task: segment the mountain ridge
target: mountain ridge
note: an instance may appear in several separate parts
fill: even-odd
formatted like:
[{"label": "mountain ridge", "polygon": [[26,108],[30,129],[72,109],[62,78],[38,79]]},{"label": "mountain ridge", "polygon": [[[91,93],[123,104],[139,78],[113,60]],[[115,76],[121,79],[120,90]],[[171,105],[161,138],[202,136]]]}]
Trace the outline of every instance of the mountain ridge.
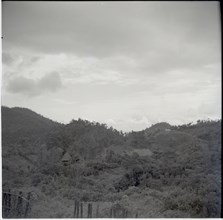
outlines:
[{"label": "mountain ridge", "polygon": [[51,128],[63,125],[59,123],[49,119],[29,109],[25,108],[15,107],[11,108],[4,106],[1,107],[2,125],[2,130],[3,142],[4,144],[12,142],[18,142],[18,137],[20,139],[33,137],[34,139],[38,138],[38,136],[42,137],[46,135]]},{"label": "mountain ridge", "polygon": [[[141,217],[218,217],[220,212],[220,182],[221,168],[220,164],[221,158],[221,121],[200,121],[196,124],[190,124],[178,126],[173,126],[164,122],[156,124],[142,131],[124,133],[106,125],[81,119],[73,120],[66,125],[53,122],[34,112],[21,108],[9,109],[2,107],[2,126],[2,187],[25,192],[34,191],[39,199],[33,202],[33,211],[31,217],[36,218],[56,217],[60,216],[73,217],[67,207],[72,207],[74,199],[87,202],[109,202],[114,202],[124,205],[130,213],[138,212]],[[108,207],[100,207],[102,217],[108,217]],[[159,205],[156,208],[152,201],[157,201]],[[51,203],[55,208],[51,210]]]}]

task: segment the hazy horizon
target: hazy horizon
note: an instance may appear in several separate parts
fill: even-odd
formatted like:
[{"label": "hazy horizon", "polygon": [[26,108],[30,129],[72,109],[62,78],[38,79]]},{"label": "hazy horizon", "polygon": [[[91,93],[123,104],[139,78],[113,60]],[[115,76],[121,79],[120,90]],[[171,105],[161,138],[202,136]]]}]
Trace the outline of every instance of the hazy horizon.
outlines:
[{"label": "hazy horizon", "polygon": [[[62,122],[55,119],[53,119],[44,115],[40,114],[40,113],[35,111],[31,109],[20,106],[21,107],[17,106],[10,107],[8,106],[2,105],[2,107],[11,108],[23,108],[28,109],[46,118],[58,123],[65,124],[65,125],[70,123],[73,121],[71,120],[76,120],[80,119],[82,120],[86,120],[90,122],[97,122],[99,121],[89,120],[91,119],[79,118],[73,118],[71,119],[67,122]],[[138,131],[145,130],[143,129],[149,128],[153,125],[157,124],[158,123],[164,123],[162,122],[170,124],[172,126],[176,126],[183,125],[185,124],[172,124],[164,120],[165,121],[158,121],[154,123],[150,124],[144,128],[139,130],[132,130],[126,131],[119,129],[118,129],[113,126],[108,124],[109,123],[103,123],[105,124],[109,127],[113,127],[115,129],[119,131],[125,132]],[[218,121],[222,119],[220,118],[211,119],[213,118],[209,118],[205,119],[198,119],[195,121],[188,122],[192,124],[192,125],[197,123],[197,121],[205,120]],[[102,123],[104,122],[99,122]]]},{"label": "hazy horizon", "polygon": [[2,6],[2,32],[3,36],[2,51],[3,72],[2,77],[2,105],[9,107],[22,107],[27,108],[55,121],[66,123],[78,118],[105,123],[118,130],[127,131],[138,131],[162,121],[175,125],[184,124],[209,119],[221,119],[221,51],[220,6],[218,2],[17,2],[3,1]]}]

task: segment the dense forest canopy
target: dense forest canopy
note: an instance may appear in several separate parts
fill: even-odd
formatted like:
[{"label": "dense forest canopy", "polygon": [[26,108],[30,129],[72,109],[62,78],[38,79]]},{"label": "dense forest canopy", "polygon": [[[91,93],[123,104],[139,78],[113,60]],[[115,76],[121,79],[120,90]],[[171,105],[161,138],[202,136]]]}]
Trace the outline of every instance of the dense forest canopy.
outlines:
[{"label": "dense forest canopy", "polygon": [[[156,124],[139,132],[124,133],[100,123],[80,119],[74,120],[65,125],[52,121],[28,109],[2,107],[2,183],[3,189],[12,189],[33,192],[33,202],[32,217],[73,217],[68,208],[69,204],[73,204],[73,200],[77,198],[81,201],[105,202],[117,202],[127,208],[129,212],[138,213],[140,217],[220,217],[221,197],[221,120],[199,120],[195,123],[177,126],[173,126],[165,122]],[[101,213],[101,217],[108,217],[106,206]]]}]

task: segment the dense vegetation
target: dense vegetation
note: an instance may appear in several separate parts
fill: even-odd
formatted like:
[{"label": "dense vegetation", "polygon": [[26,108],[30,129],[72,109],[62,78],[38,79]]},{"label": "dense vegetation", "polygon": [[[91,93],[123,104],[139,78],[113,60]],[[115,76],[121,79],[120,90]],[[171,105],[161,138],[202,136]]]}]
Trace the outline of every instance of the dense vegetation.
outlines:
[{"label": "dense vegetation", "polygon": [[2,128],[3,144],[12,144],[17,143],[23,139],[23,140],[27,139],[31,140],[32,138],[35,142],[38,138],[41,142],[44,138],[52,128],[59,126],[60,124],[55,122],[40,115],[28,109],[15,107],[14,108],[2,107],[1,111],[2,115]]},{"label": "dense vegetation", "polygon": [[[166,123],[159,123],[139,132],[122,133],[104,124],[79,119],[73,120],[67,125],[58,124],[27,109],[2,107],[3,163],[2,167],[3,179],[3,189],[8,188],[16,190],[31,191],[33,204],[32,217],[72,217],[74,198],[83,201],[101,202],[100,217],[108,217],[108,207],[110,203],[119,203],[133,213],[137,212],[139,217],[220,217],[221,197],[221,121],[199,121],[195,124],[190,124],[179,126],[172,126]],[[65,153],[70,155],[69,164],[65,166],[63,160]]]}]

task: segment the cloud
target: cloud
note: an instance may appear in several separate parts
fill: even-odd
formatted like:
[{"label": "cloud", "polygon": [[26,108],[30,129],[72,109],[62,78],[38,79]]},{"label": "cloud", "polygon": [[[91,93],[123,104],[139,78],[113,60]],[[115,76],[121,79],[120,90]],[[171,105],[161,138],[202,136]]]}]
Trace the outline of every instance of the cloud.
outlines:
[{"label": "cloud", "polygon": [[[35,51],[39,51],[45,53],[68,53],[75,54],[79,56],[108,57],[122,55],[133,57],[138,60],[145,57],[145,60],[153,63],[153,60],[160,60],[164,65],[153,64],[156,68],[168,65],[174,66],[180,59],[180,64],[203,62],[203,59],[211,61],[216,57],[220,59],[220,15],[217,13],[219,4],[216,2],[169,2],[165,3],[155,2],[141,2],[137,3],[125,2],[110,2],[103,4],[99,2],[86,3],[74,2],[65,3],[57,2],[26,2],[22,3],[10,2],[3,2],[3,33],[5,37],[3,43],[3,48],[16,47],[31,48]],[[196,59],[192,58],[196,55]]]},{"label": "cloud", "polygon": [[6,91],[10,93],[18,94],[22,94],[26,96],[31,97],[38,96],[46,92],[54,92],[58,90],[62,87],[62,84],[60,76],[57,72],[53,72],[46,75],[38,80],[36,80],[28,78],[21,76],[17,76],[9,80],[6,86]]},{"label": "cloud", "polygon": [[[4,104],[12,106],[17,105],[38,109],[44,116],[44,112],[56,120],[69,120],[80,117],[102,122],[107,121],[119,129],[130,130],[142,129],[149,124],[159,121],[167,121],[171,123],[184,123],[207,115],[211,116],[220,117],[221,95],[221,58],[220,19],[218,2],[198,2],[192,1],[182,2],[82,2],[17,2],[3,1],[3,82],[2,87]],[[66,111],[69,104],[70,111]],[[62,92],[57,91],[63,87]]]},{"label": "cloud", "polygon": [[14,59],[9,53],[3,52],[2,55],[2,63],[5,64],[9,65],[13,63]]},{"label": "cloud", "polygon": [[[69,54],[70,57],[77,57],[83,61],[82,66],[78,74],[88,68],[88,63],[92,67],[97,70],[93,65],[97,64],[101,68],[103,63],[114,72],[120,72],[129,75],[133,74],[142,75],[147,75],[164,74],[168,71],[186,68],[191,69],[210,64],[221,62],[220,39],[220,15],[217,13],[219,4],[216,2],[157,2],[110,2],[103,4],[99,2],[86,3],[76,2],[63,3],[59,2],[26,2],[22,3],[10,2],[3,2],[3,33],[5,36],[3,43],[3,51],[9,51],[15,48],[20,48],[20,52],[27,49],[36,53],[48,54],[48,57],[60,54]],[[98,79],[97,74],[101,74],[97,72],[87,76],[83,74],[77,82],[95,81]],[[56,66],[63,62],[58,60],[53,63]],[[44,61],[51,66],[49,58]],[[108,78],[113,74],[104,74]],[[121,83],[128,80],[124,78]],[[99,84],[105,83],[103,79]],[[69,65],[63,69],[69,69]],[[80,66],[77,62],[77,69]]]},{"label": "cloud", "polygon": [[34,80],[23,77],[17,77],[9,81],[7,87],[6,85],[6,89],[8,92],[15,93],[23,93],[28,94],[32,96],[32,95],[36,95],[36,82]]},{"label": "cloud", "polygon": [[[52,54],[50,55],[46,54],[41,56],[37,56],[31,53],[27,55],[27,54],[16,52],[12,52],[9,54],[15,58],[15,65],[11,65],[5,64],[4,67],[3,76],[6,81],[14,75],[21,76],[32,79],[37,80],[41,77],[43,77],[42,81],[47,81],[47,86],[51,83],[60,83],[58,82],[54,82],[58,79],[54,76],[52,80],[48,74],[46,79],[45,75],[51,72],[55,72],[59,71],[64,83],[68,86],[73,86],[79,84],[105,85],[108,84],[117,84],[122,86],[126,86],[137,83],[138,79],[131,74],[137,67],[133,60],[123,56],[114,58],[107,58],[103,59],[86,57],[79,57],[74,55],[68,54]],[[44,82],[42,82],[42,86],[44,86]]]},{"label": "cloud", "polygon": [[37,83],[37,84],[39,88],[39,89],[53,92],[58,90],[58,89],[62,87],[62,84],[61,79],[59,73],[55,72],[51,72],[53,73],[50,73],[41,78]]}]

